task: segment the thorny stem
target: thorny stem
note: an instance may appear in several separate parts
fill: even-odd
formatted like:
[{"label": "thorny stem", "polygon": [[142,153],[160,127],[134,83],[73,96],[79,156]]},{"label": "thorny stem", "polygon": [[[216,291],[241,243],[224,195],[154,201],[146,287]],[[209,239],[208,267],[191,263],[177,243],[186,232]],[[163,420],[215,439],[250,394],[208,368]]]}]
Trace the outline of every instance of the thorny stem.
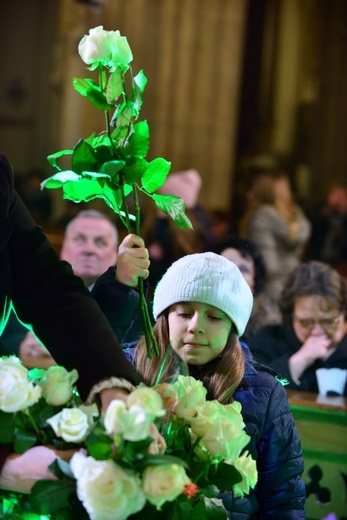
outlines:
[{"label": "thorny stem", "polygon": [[[152,360],[152,349],[157,357],[159,356],[159,352],[156,340],[153,333],[152,325],[150,320],[149,313],[144,291],[143,282],[143,278],[139,277],[140,311],[142,319],[148,358]],[[123,171],[119,172],[119,185],[122,202],[122,208],[125,215],[125,219],[121,218],[129,234],[132,233],[132,226],[125,194],[124,189],[124,184],[125,184]],[[136,187],[133,185],[133,194],[135,209],[135,233],[140,237],[140,207]],[[106,130],[110,141],[114,157],[116,157],[116,152],[111,134],[111,130],[109,113],[106,109],[105,114]],[[99,83],[102,90],[103,90],[102,72],[102,67],[99,68]],[[123,87],[124,95],[126,98],[125,89],[125,83],[123,79]]]},{"label": "thorny stem", "polygon": [[[146,342],[147,352],[148,359],[152,359],[152,349],[157,357],[159,356],[159,351],[156,339],[153,333],[152,325],[150,320],[147,303],[144,292],[143,282],[143,278],[141,276],[139,279],[140,307],[140,310],[142,318]],[[133,184],[133,192],[135,215],[135,222],[136,232],[137,236],[140,236],[140,208],[136,186]]]}]

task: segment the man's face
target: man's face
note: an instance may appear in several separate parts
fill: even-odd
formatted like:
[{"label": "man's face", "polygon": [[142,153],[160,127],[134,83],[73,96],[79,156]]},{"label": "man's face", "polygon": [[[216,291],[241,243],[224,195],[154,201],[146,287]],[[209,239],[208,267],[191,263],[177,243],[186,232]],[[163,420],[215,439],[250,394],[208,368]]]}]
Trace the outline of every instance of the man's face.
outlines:
[{"label": "man's face", "polygon": [[103,219],[87,217],[78,217],[70,226],[64,239],[60,256],[62,260],[65,260],[71,264],[75,274],[82,278],[86,286],[88,286],[95,282],[97,278],[116,262],[117,255],[116,246],[116,235],[111,223]]}]

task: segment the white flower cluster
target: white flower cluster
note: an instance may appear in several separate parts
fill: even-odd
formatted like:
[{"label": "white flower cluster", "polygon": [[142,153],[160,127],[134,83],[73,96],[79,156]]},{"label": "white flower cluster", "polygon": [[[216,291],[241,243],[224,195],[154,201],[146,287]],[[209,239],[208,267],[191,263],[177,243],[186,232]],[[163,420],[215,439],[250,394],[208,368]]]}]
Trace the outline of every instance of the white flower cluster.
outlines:
[{"label": "white flower cluster", "polygon": [[[189,376],[179,376],[174,384],[160,384],[153,388],[140,386],[129,395],[125,401],[113,400],[102,419],[96,407],[78,406],[72,398],[74,385],[78,377],[77,371],[68,372],[62,367],[55,366],[38,372],[38,378],[34,380],[18,358],[13,356],[0,358],[0,410],[9,413],[25,412],[43,397],[48,404],[59,407],[60,412],[46,420],[56,435],[67,442],[76,444],[77,449],[89,443],[83,444],[91,430],[96,417],[104,428],[104,433],[114,441],[115,455],[107,460],[97,460],[84,450],[76,451],[70,462],[70,469],[76,480],[77,495],[92,520],[124,520],[143,509],[147,501],[160,510],[166,502],[172,502],[183,493],[187,495],[198,488],[188,476],[183,465],[166,456],[166,441],[160,434],[156,425],[175,418],[184,423],[189,430],[197,457],[208,464],[223,462],[234,466],[242,476],[242,481],[233,486],[234,493],[241,496],[255,486],[257,479],[255,462],[246,451],[242,454],[249,440],[241,414],[241,405],[237,402],[225,406],[216,401],[206,401],[206,390],[201,382]],[[117,459],[120,442],[140,442],[147,439],[153,439],[146,453],[162,457],[161,463],[151,463],[150,456],[144,469],[138,470],[122,463],[122,458]]]},{"label": "white flower cluster", "polygon": [[28,370],[23,366],[21,361],[16,356],[0,357],[0,410],[9,413],[25,410],[34,404],[38,402],[41,397],[44,397],[47,403],[56,406],[63,405],[68,402],[72,395],[73,386],[78,378],[78,374],[76,370],[69,372],[63,367],[53,366],[47,370],[41,372],[45,375],[35,384],[28,376]]},{"label": "white flower cluster", "polygon": [[201,438],[196,450],[197,455],[202,459],[206,458],[212,454],[218,460],[222,460],[226,463],[234,466],[242,476],[242,481],[234,486],[233,490],[235,495],[242,496],[255,486],[257,479],[256,463],[246,451],[241,457],[240,454],[249,442],[249,437],[244,430],[245,426],[241,412],[241,404],[236,401],[225,406],[216,401],[206,401],[206,395],[207,391],[201,382],[189,376],[178,376],[178,380],[172,385],[161,384],[156,389],[162,395],[163,401],[169,402],[169,407],[179,417],[183,419],[190,425],[192,438]]},{"label": "white flower cluster", "polygon": [[[164,503],[175,500],[184,490],[185,486],[191,483],[182,465],[174,464],[162,464],[154,466],[148,466],[141,475],[131,470],[126,470],[114,461],[99,461],[82,453],[77,453],[72,458],[70,465],[72,471],[77,481],[77,494],[92,520],[122,520],[141,510],[147,501],[160,510]],[[153,423],[156,418],[163,417],[166,413],[161,397],[153,388],[139,387],[129,395],[126,402],[119,400],[112,401],[107,409],[104,419],[105,428],[107,433],[115,438],[122,436],[124,440],[139,441],[151,436],[154,440],[149,449],[149,453],[164,453],[166,445]]]}]

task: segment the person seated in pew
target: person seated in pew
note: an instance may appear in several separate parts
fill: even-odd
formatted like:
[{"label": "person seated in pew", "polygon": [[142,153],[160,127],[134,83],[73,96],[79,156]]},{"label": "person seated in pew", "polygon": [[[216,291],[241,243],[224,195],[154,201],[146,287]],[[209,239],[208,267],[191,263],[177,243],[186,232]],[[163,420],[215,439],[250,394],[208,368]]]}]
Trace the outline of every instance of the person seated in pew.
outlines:
[{"label": "person seated in pew", "polygon": [[[289,380],[288,388],[318,393],[316,370],[320,368],[336,368],[347,369],[347,281],[335,269],[324,263],[317,261],[310,261],[301,264],[292,271],[287,278],[279,301],[283,319],[283,324],[264,326],[249,341],[249,346],[255,358],[265,363]],[[347,384],[343,394],[347,396]]]},{"label": "person seated in pew", "polygon": [[234,235],[229,235],[214,244],[212,251],[224,257],[233,262],[237,265],[251,289],[254,297],[252,312],[241,340],[248,342],[249,338],[260,328],[265,325],[279,323],[281,322],[281,315],[278,304],[263,290],[266,279],[266,267],[262,256],[256,245],[250,240]]}]

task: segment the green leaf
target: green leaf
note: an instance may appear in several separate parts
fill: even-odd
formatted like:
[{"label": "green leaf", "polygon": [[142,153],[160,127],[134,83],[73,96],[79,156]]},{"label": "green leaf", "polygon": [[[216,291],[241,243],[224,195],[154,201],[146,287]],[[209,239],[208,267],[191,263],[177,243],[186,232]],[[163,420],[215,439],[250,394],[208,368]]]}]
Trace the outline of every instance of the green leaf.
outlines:
[{"label": "green leaf", "polygon": [[143,93],[145,89],[147,82],[147,78],[144,73],[143,70],[140,70],[136,76],[134,78],[134,82],[139,90]]},{"label": "green leaf", "polygon": [[117,214],[121,211],[120,210],[122,203],[122,199],[120,190],[118,188],[117,190],[111,187],[108,184],[104,186],[102,197],[107,205]]},{"label": "green leaf", "polygon": [[221,499],[215,498],[209,498],[203,497],[202,499],[204,503],[205,507],[206,514],[206,518],[210,520],[227,520],[228,518],[227,512],[225,508]]},{"label": "green leaf", "polygon": [[134,109],[136,112],[138,117],[143,104],[143,98],[142,94],[144,90],[147,83],[147,79],[142,70],[135,76],[133,83],[134,97]]},{"label": "green leaf", "polygon": [[117,108],[111,122],[112,126],[117,128],[122,127],[126,127],[128,128],[131,124],[133,120],[134,116],[134,109],[133,102],[129,101],[127,103],[123,103]]},{"label": "green leaf", "polygon": [[12,413],[6,413],[2,411],[0,411],[0,444],[5,444],[13,442],[14,436],[14,432],[15,424],[14,417]]},{"label": "green leaf", "polygon": [[124,171],[124,177],[127,184],[134,184],[138,182],[143,176],[147,170],[148,168],[148,162],[144,159],[137,159],[133,164],[125,166]]},{"label": "green leaf", "polygon": [[113,105],[116,101],[123,91],[123,87],[124,77],[120,69],[118,67],[110,76],[107,84],[106,93],[106,99],[108,104]]},{"label": "green leaf", "polygon": [[58,480],[59,481],[47,480],[43,480],[36,482],[32,489],[31,493],[29,497],[29,501],[33,511],[41,515],[48,514],[52,514],[61,509],[66,507],[69,496],[73,491],[67,482]]},{"label": "green leaf", "polygon": [[81,139],[77,144],[74,149],[72,157],[72,170],[75,172],[80,174],[84,171],[93,171],[97,169],[97,158],[94,150],[92,146]]},{"label": "green leaf", "polygon": [[111,178],[112,177],[108,174],[100,172],[90,171],[82,171],[82,178],[85,178],[93,180],[100,180],[98,179],[110,180]]},{"label": "green leaf", "polygon": [[102,196],[103,190],[103,186],[97,180],[93,180],[84,178],[79,178],[78,182],[68,182],[63,185],[64,198],[71,200],[75,202],[80,202],[82,201],[87,202],[94,199]]},{"label": "green leaf", "polygon": [[63,156],[73,154],[73,150],[67,149],[65,150],[63,150],[50,155],[47,158],[48,162],[55,168],[60,171],[61,169],[58,165],[56,160]]},{"label": "green leaf", "polygon": [[124,154],[130,156],[135,156],[140,158],[144,158],[147,154],[149,149],[149,128],[148,124],[146,120],[136,123],[133,127],[133,131],[130,135],[124,147]]},{"label": "green leaf", "polygon": [[242,477],[239,471],[232,465],[221,462],[216,466],[211,465],[209,469],[209,480],[221,490],[225,492],[225,483],[228,482],[228,489],[231,489],[233,485],[234,485],[242,480]]},{"label": "green leaf", "polygon": [[24,429],[19,428],[15,428],[15,440],[14,444],[15,452],[18,453],[23,453],[28,449],[36,444],[37,440],[37,439],[36,435],[32,432]]},{"label": "green leaf", "polygon": [[76,91],[78,91],[82,96],[86,96],[91,104],[96,108],[100,110],[107,111],[113,107],[107,103],[106,95],[101,91],[100,86],[96,84],[93,80],[87,78],[85,79],[81,79],[73,78],[73,85]]},{"label": "green leaf", "polygon": [[187,469],[189,465],[181,458],[166,454],[158,455],[145,455],[139,464],[139,468],[144,468],[148,466],[155,466],[171,464],[176,464],[182,466]]},{"label": "green leaf", "polygon": [[88,452],[88,454],[98,460],[105,460],[113,458],[112,443],[112,439],[106,434],[101,425],[98,422],[88,436],[85,442]]},{"label": "green leaf", "polygon": [[94,89],[100,89],[99,85],[92,80],[92,79],[87,78],[81,79],[83,78],[73,78],[73,86],[77,92],[83,96],[87,96],[88,92],[89,92]]},{"label": "green leaf", "polygon": [[117,143],[117,147],[121,146],[128,135],[128,127],[124,126],[125,127],[118,127],[112,132],[111,136],[114,142]]},{"label": "green leaf", "polygon": [[183,200],[179,197],[172,195],[168,195],[154,194],[152,197],[156,204],[159,209],[170,216],[178,227],[191,230],[194,229],[191,222],[185,213],[185,204]]},{"label": "green leaf", "polygon": [[72,182],[77,182],[82,178],[78,174],[71,170],[64,170],[66,171],[61,171],[46,179],[40,184],[42,188],[52,189],[61,188],[65,183]]},{"label": "green leaf", "polygon": [[144,188],[148,193],[152,193],[160,188],[164,184],[171,167],[171,163],[162,158],[157,158],[150,162],[147,170],[145,174],[142,179],[142,184]]},{"label": "green leaf", "polygon": [[118,173],[124,168],[126,164],[125,161],[121,160],[113,160],[111,161],[106,162],[100,167],[100,172],[102,172],[110,176],[114,182],[118,182]]},{"label": "green leaf", "polygon": [[90,443],[88,446],[88,451],[89,455],[93,457],[97,460],[103,460],[112,459],[113,457],[113,452],[111,446],[103,442],[96,442],[94,443]]}]

